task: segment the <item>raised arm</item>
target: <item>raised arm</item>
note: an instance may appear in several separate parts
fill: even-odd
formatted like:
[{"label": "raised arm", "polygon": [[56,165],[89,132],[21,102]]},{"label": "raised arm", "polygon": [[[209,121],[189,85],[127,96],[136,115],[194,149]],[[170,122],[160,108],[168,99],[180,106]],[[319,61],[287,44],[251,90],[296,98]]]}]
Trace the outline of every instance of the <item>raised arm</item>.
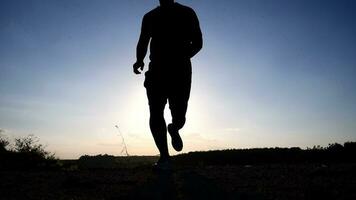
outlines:
[{"label": "raised arm", "polygon": [[146,15],[145,15],[142,22],[141,32],[137,46],[136,51],[136,61],[134,65],[133,64],[133,69],[135,74],[139,74],[142,73],[138,70],[140,69],[142,71],[144,67],[144,59],[147,53],[148,46],[151,36],[150,25]]},{"label": "raised arm", "polygon": [[189,56],[194,57],[202,48],[203,44],[202,33],[200,27],[198,18],[194,11],[193,10],[192,17],[192,29],[191,46],[191,55]]}]

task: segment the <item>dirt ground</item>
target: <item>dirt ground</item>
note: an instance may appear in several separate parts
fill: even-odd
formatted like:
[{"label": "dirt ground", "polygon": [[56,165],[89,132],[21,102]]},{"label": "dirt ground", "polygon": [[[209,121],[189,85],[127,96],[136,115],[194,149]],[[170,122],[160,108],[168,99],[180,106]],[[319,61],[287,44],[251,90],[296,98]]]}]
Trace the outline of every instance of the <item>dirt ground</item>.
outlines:
[{"label": "dirt ground", "polygon": [[272,199],[288,200],[301,199],[349,199],[356,200],[356,164],[333,164],[329,165],[317,164],[271,164],[267,165],[245,165],[211,166],[178,167],[171,173],[161,173],[153,172],[149,166],[142,166],[131,169],[81,170],[23,171],[0,171],[0,199],[8,200],[17,199],[56,199],[89,200],[120,199],[175,199],[180,200],[195,199]]}]

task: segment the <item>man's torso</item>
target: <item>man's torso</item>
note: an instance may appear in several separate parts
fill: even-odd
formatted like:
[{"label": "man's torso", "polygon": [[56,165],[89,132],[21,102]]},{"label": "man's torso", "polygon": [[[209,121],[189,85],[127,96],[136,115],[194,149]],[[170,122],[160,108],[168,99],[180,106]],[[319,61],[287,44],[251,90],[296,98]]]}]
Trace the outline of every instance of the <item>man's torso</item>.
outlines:
[{"label": "man's torso", "polygon": [[149,29],[151,35],[150,50],[150,58],[153,63],[165,63],[163,64],[184,60],[190,60],[190,44],[192,36],[193,26],[193,21],[194,11],[188,7],[176,3],[172,6],[167,8],[158,7],[146,14],[147,18],[147,25]]}]

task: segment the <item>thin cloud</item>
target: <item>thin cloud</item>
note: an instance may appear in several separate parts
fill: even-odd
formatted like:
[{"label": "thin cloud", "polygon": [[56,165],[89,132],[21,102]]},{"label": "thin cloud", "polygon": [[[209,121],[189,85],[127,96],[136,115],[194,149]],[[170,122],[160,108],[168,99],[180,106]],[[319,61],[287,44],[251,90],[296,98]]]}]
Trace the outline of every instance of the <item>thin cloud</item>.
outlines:
[{"label": "thin cloud", "polygon": [[0,134],[4,134],[7,133],[7,135],[10,131],[6,129],[2,128],[0,128]]},{"label": "thin cloud", "polygon": [[119,147],[123,145],[124,144],[118,143],[97,143],[98,146],[115,147],[113,146],[118,147]]},{"label": "thin cloud", "polygon": [[224,130],[224,131],[229,132],[239,132],[242,130],[239,128],[227,128],[225,129]]},{"label": "thin cloud", "polygon": [[195,141],[199,141],[199,143],[215,143],[219,140],[215,139],[213,139],[205,137],[201,134],[197,133],[189,133],[191,134],[187,134],[186,136],[182,136],[187,140]]}]

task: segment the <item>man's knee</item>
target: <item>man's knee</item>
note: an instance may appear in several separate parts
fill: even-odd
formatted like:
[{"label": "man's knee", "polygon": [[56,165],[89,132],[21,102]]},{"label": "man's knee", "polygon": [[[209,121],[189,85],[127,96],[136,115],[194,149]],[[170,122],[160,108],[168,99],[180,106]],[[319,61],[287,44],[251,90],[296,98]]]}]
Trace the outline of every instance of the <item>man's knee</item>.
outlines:
[{"label": "man's knee", "polygon": [[151,113],[150,116],[150,122],[154,122],[152,123],[164,121],[164,115],[163,114],[155,113]]},{"label": "man's knee", "polygon": [[175,128],[179,130],[180,129],[183,127],[186,121],[186,118],[183,116],[179,116],[181,117],[174,117],[172,118],[172,122]]}]

